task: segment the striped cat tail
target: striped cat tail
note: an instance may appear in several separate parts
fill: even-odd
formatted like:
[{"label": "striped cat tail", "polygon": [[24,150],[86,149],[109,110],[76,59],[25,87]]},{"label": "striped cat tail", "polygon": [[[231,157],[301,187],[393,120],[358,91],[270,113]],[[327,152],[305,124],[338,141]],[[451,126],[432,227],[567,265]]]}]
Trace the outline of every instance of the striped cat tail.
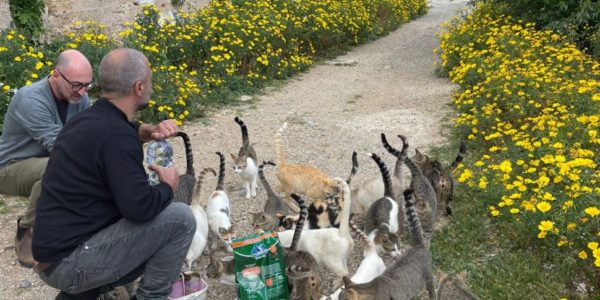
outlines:
[{"label": "striped cat tail", "polygon": [[453,162],[449,165],[448,169],[448,173],[452,173],[456,168],[463,160],[465,155],[466,155],[466,145],[464,141],[461,141],[458,155],[457,156]]},{"label": "striped cat tail", "polygon": [[217,156],[218,154],[220,158],[219,173],[218,181],[216,189],[217,190],[223,191],[224,182],[225,172],[225,159],[224,155],[220,152],[216,152]]},{"label": "striped cat tail", "polygon": [[246,126],[244,122],[236,116],[234,120],[240,127],[241,129],[243,145],[249,145],[249,140],[248,131]]},{"label": "striped cat tail", "polygon": [[422,228],[414,206],[414,202],[413,195],[414,189],[406,189],[403,193],[404,195],[405,205],[408,224],[413,240],[416,246],[417,245],[425,246],[425,241],[423,235]]},{"label": "striped cat tail", "polygon": [[304,199],[297,195],[292,193],[291,196],[296,202],[300,208],[300,212],[299,217],[297,221],[292,241],[290,248],[291,251],[296,251],[301,235],[304,225],[304,223],[308,214],[306,204]]},{"label": "striped cat tail", "polygon": [[185,148],[186,160],[186,174],[188,174],[195,175],[195,171],[193,165],[193,153],[191,147],[191,142],[188,136],[185,132],[180,131],[176,133],[176,136],[181,137],[184,143]]},{"label": "striped cat tail", "polygon": [[368,157],[369,155],[377,164],[378,165],[381,172],[383,178],[384,188],[384,195],[385,197],[389,197],[390,199],[394,199],[394,197],[392,185],[389,172],[385,164],[376,154],[372,153],[368,153]]},{"label": "striped cat tail", "polygon": [[268,197],[276,197],[277,199],[277,196],[273,190],[272,189],[269,183],[264,175],[263,168],[267,165],[276,166],[276,164],[271,161],[263,161],[259,166],[258,171],[258,175],[267,193]]},{"label": "striped cat tail", "polygon": [[207,173],[212,173],[214,177],[215,176],[217,175],[216,171],[214,169],[210,168],[205,168],[199,174],[197,182],[195,186],[191,204],[194,205],[192,204],[200,205],[199,200],[200,195],[201,193],[201,189],[203,182],[204,179]]},{"label": "striped cat tail", "polygon": [[422,173],[420,168],[408,157],[406,157],[406,159],[404,161],[407,166],[411,172],[412,174],[412,176],[422,176]]},{"label": "striped cat tail", "polygon": [[281,168],[285,163],[283,156],[283,154],[281,144],[282,135],[283,131],[287,128],[287,122],[285,122],[276,134],[275,146],[276,148],[276,161],[277,165]]},{"label": "striped cat tail", "polygon": [[362,230],[358,228],[354,222],[352,221],[352,217],[349,222],[350,227],[352,232],[353,232],[362,240],[366,243],[368,244],[369,242],[368,237]]},{"label": "striped cat tail", "polygon": [[356,175],[358,168],[357,153],[355,150],[352,155],[352,167],[351,172],[349,176],[346,180],[346,182],[349,186],[351,184],[352,178]]}]

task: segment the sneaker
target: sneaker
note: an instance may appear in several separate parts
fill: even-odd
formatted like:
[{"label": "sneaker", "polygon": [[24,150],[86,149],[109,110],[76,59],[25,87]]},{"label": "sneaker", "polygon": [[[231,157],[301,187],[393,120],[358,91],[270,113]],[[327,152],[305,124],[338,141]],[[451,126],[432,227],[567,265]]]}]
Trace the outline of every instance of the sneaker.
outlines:
[{"label": "sneaker", "polygon": [[17,230],[15,240],[15,249],[18,259],[20,265],[27,268],[32,268],[35,263],[32,253],[32,228],[23,228],[19,226],[21,219],[20,217],[17,221]]}]

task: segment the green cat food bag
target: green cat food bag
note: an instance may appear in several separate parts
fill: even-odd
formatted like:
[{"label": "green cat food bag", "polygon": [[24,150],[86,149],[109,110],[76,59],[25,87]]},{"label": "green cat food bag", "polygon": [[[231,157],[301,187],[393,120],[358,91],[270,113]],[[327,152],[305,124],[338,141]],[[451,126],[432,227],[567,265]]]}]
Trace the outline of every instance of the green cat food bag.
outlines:
[{"label": "green cat food bag", "polygon": [[276,232],[268,231],[261,234],[254,234],[238,239],[234,239],[232,244],[234,256],[234,267],[238,299],[243,300],[289,300],[287,279],[285,275],[284,254]]}]

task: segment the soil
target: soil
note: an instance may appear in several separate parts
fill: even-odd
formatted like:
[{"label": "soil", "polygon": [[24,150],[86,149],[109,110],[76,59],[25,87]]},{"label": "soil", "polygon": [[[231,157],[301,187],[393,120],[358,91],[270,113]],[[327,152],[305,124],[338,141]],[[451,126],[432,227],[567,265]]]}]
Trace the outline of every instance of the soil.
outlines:
[{"label": "soil", "polygon": [[[233,117],[240,116],[248,126],[250,137],[260,160],[275,160],[274,135],[283,122],[288,122],[288,127],[283,136],[284,156],[288,162],[307,164],[316,167],[332,176],[345,178],[350,171],[352,150],[359,153],[359,171],[352,183],[358,183],[375,176],[379,176],[379,170],[366,153],[373,152],[384,158],[388,166],[393,166],[394,158],[381,147],[380,133],[385,133],[392,144],[400,145],[399,140],[392,137],[402,133],[408,137],[410,145],[426,151],[431,147],[445,143],[448,119],[453,113],[449,105],[456,87],[445,78],[439,78],[434,73],[434,63],[438,58],[432,51],[439,45],[436,35],[441,29],[441,24],[460,12],[467,0],[430,0],[429,13],[401,27],[387,36],[352,49],[336,59],[347,63],[339,65],[330,61],[319,62],[307,72],[265,89],[265,93],[245,101],[241,105],[221,110],[204,119],[185,124],[182,129],[189,134],[193,144],[196,171],[209,166],[218,169],[218,158],[214,151],[237,153],[241,143],[241,132]],[[27,199],[2,196],[3,204],[0,216],[0,299],[53,299],[57,291],[44,284],[32,270],[23,268],[17,264],[13,241],[17,216],[25,211]],[[246,200],[239,178],[228,165],[226,180],[226,189],[231,200],[232,218],[238,230],[238,237],[251,233],[249,211],[261,210],[266,197],[260,184],[257,198]],[[209,280],[208,299],[235,299],[235,288]],[[348,263],[351,274],[355,271],[362,257],[362,243],[356,242]],[[185,158],[180,140],[172,140],[175,150],[175,159],[180,172],[184,172]],[[204,183],[201,199],[206,199],[216,184],[216,178],[209,178]],[[328,294],[332,292],[333,275],[325,271],[324,291]],[[274,169],[265,172],[270,182],[277,188]],[[200,273],[209,261],[204,256],[200,262]],[[392,261],[391,257],[385,257],[386,263]]]}]

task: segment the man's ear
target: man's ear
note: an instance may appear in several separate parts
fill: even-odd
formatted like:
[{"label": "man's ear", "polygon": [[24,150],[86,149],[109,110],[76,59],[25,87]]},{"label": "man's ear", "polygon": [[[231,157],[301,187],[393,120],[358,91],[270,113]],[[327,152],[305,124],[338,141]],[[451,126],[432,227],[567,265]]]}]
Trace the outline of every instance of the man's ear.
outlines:
[{"label": "man's ear", "polygon": [[133,87],[134,91],[134,94],[137,96],[141,96],[145,87],[143,82],[138,80],[138,81],[135,82]]}]

